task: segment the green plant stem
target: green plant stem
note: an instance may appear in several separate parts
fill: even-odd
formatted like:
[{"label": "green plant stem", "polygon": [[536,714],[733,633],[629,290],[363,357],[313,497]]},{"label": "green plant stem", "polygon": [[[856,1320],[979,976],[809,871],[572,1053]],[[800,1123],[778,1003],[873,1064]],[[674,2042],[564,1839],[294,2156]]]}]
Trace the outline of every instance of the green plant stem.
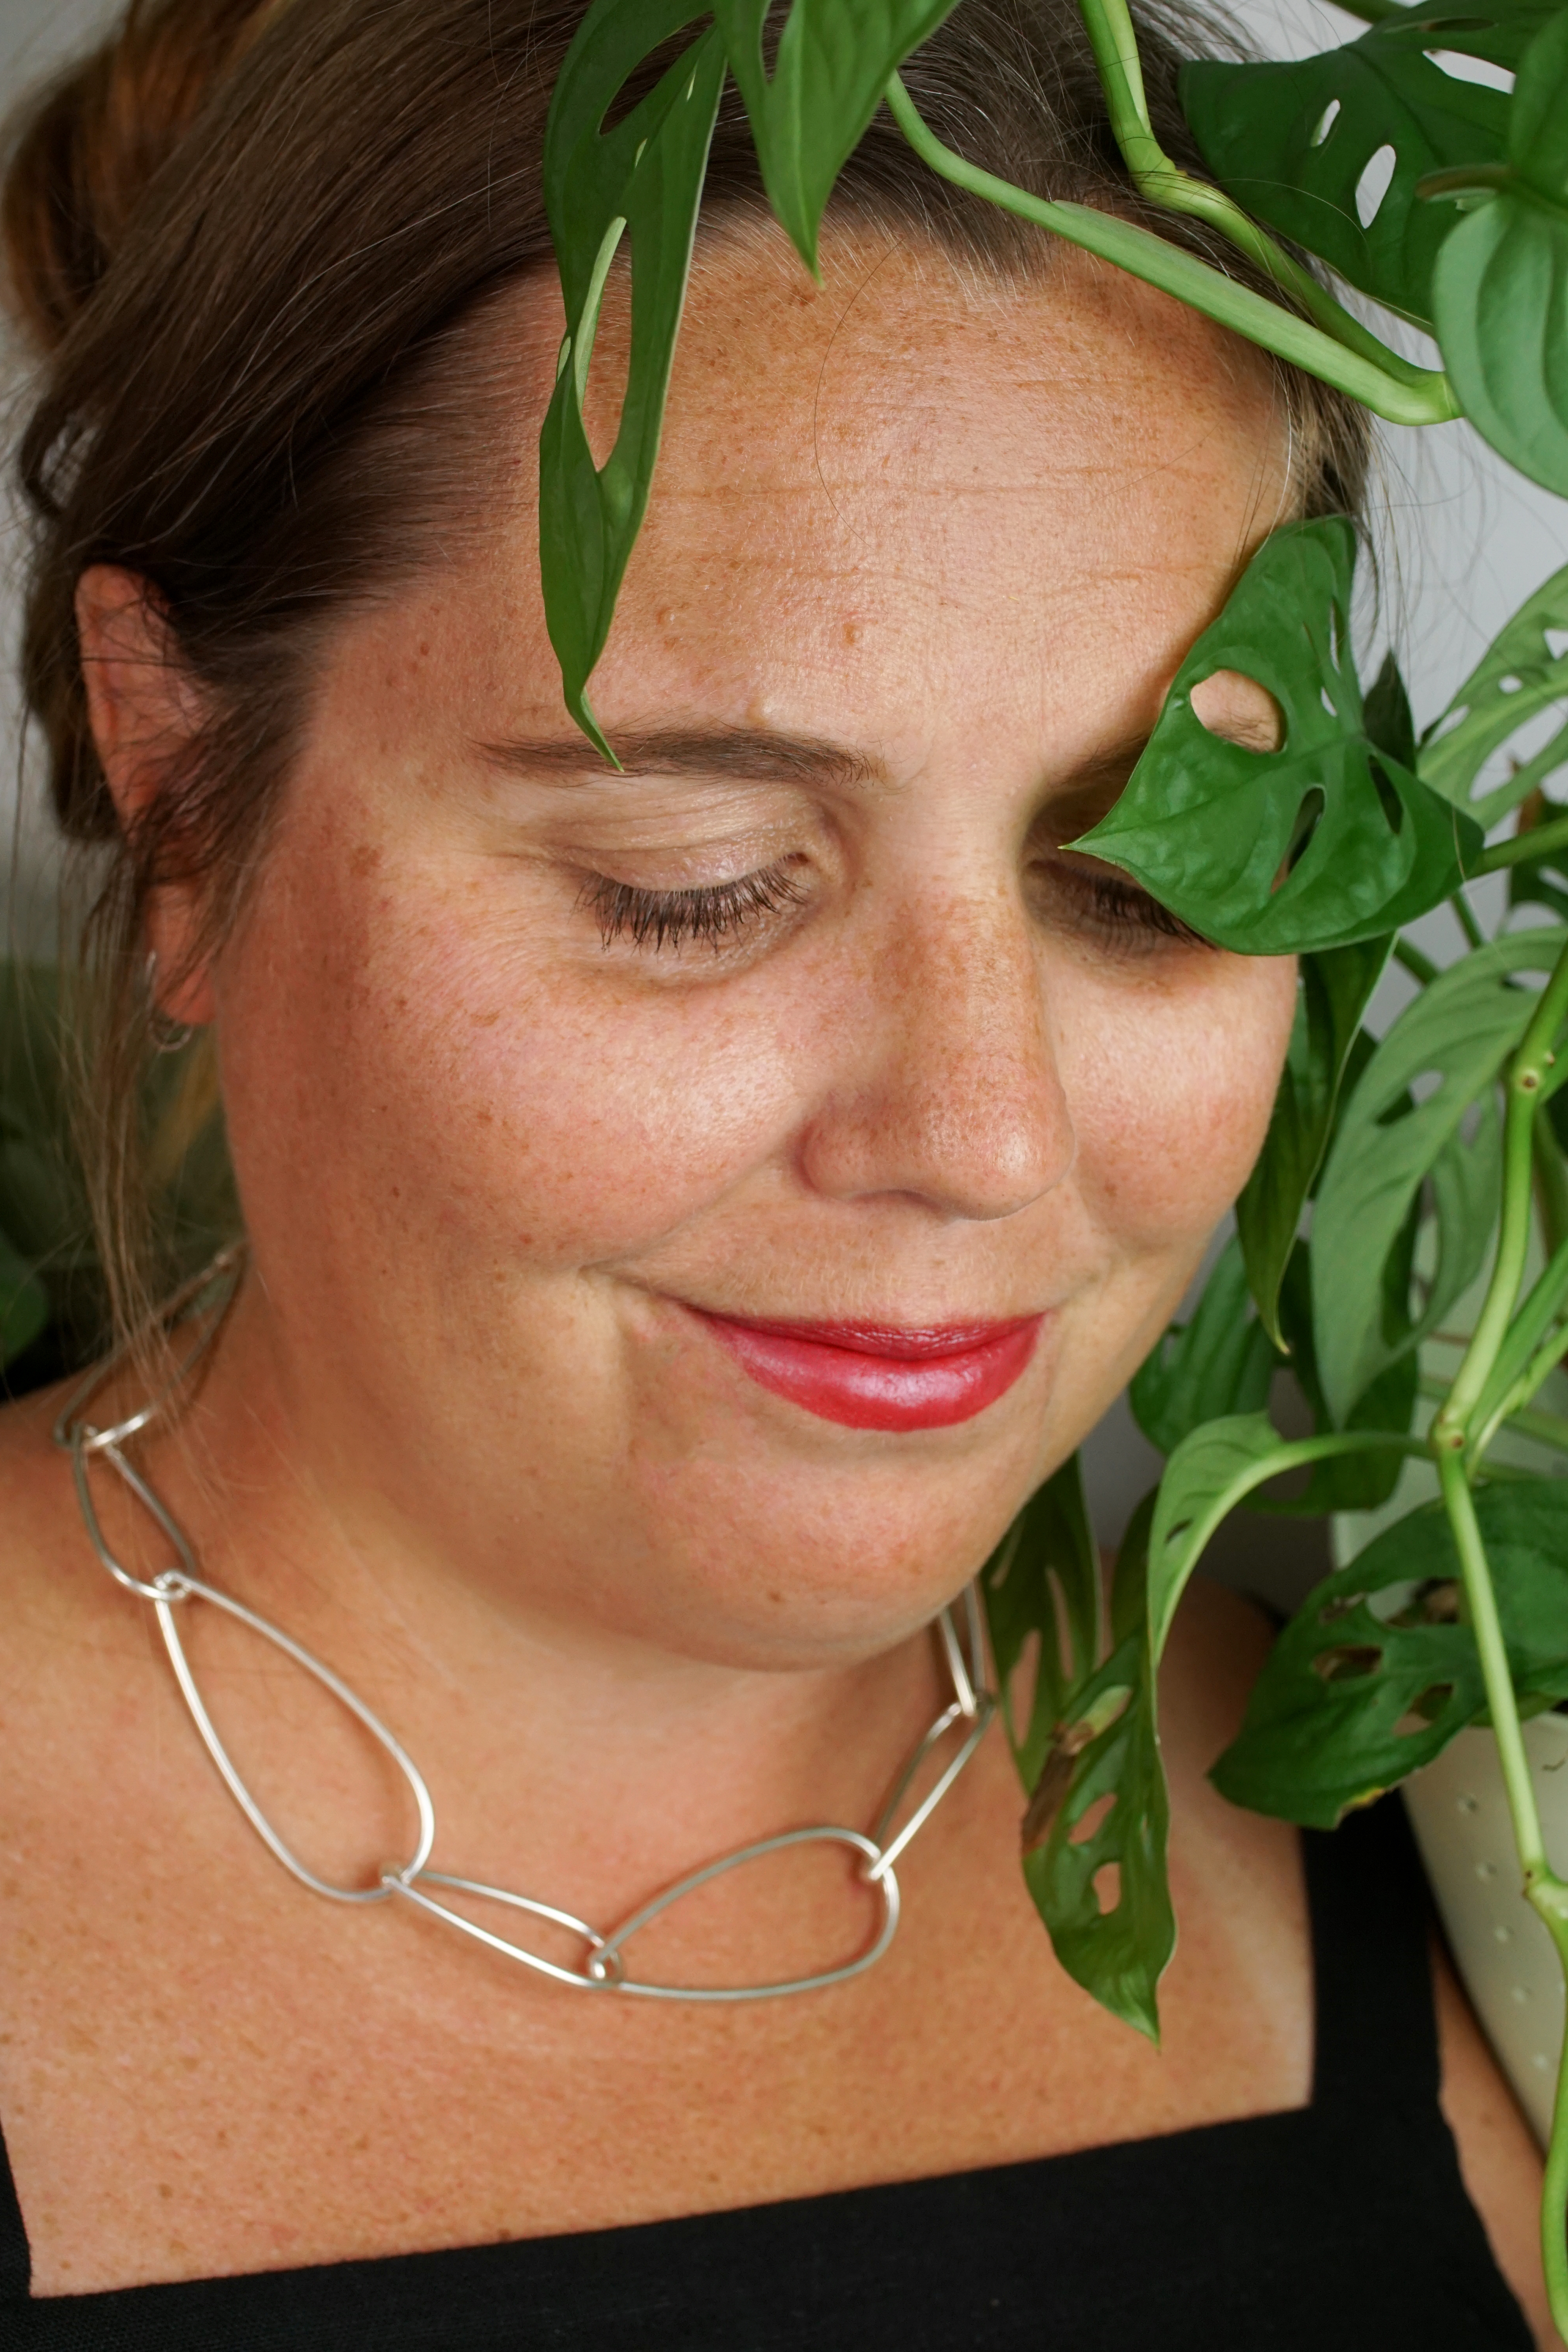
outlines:
[{"label": "green plant stem", "polygon": [[1515,835],[1484,850],[1470,871],[1477,875],[1501,870],[1527,860],[1547,856],[1561,849],[1568,848],[1568,816]]},{"label": "green plant stem", "polygon": [[1397,937],[1393,949],[1393,959],[1424,987],[1437,978],[1439,968],[1410,941],[1403,937]]},{"label": "green plant stem", "polygon": [[1431,381],[1432,373],[1392,351],[1221,190],[1186,173],[1164,152],[1153,130],[1145,91],[1135,33],[1125,0],[1080,0],[1081,14],[1094,54],[1113,130],[1138,192],[1163,208],[1206,221],[1260,268],[1328,335],[1410,386]]},{"label": "green plant stem", "polygon": [[1406,363],[1391,352],[1375,361],[1138,224],[1087,205],[1040,199],[967,162],[934,137],[895,74],[883,93],[895,121],[923,162],[954,184],[1095,254],[1346,394],[1389,422],[1417,425],[1444,421],[1459,414],[1446,375],[1418,369],[1412,383]]},{"label": "green plant stem", "polygon": [[1535,1201],[1545,1247],[1553,1258],[1568,1237],[1568,1167],[1550,1123],[1537,1118],[1533,1138]]},{"label": "green plant stem", "polygon": [[[1564,1974],[1568,1978],[1568,1886],[1548,1864],[1497,1598],[1474,1507],[1470,1453],[1478,1412],[1504,1349],[1524,1275],[1531,1230],[1534,1125],[1559,1027],[1568,1006],[1568,952],[1566,948],[1554,967],[1508,1071],[1500,1237],[1488,1292],[1473,1337],[1428,1435],[1456,1546],[1527,1898],[1551,1932]],[[1541,2218],[1542,2252],[1553,2322],[1568,2345],[1568,2098],[1561,2072]]]},{"label": "green plant stem", "polygon": [[[1443,1497],[1458,1547],[1472,1631],[1476,1641],[1526,1895],[1551,1934],[1564,1974],[1568,1978],[1568,1888],[1548,1862],[1499,1612],[1466,1468],[1460,1455],[1449,1449],[1437,1456]],[[1560,2336],[1568,2340],[1568,2048],[1560,2065],[1541,2213],[1541,2248],[1552,2317]]]},{"label": "green plant stem", "polygon": [[[1507,1425],[1522,1435],[1568,1454],[1568,1421],[1557,1415],[1520,1406],[1507,1415]],[[1568,1334],[1564,1334],[1563,1345],[1568,1347]]]},{"label": "green plant stem", "polygon": [[[1471,1450],[1478,1462],[1485,1456],[1488,1448],[1500,1429],[1503,1427],[1568,1455],[1568,1418],[1521,1406],[1511,1407],[1495,1414],[1483,1427]],[[1439,1402],[1448,1395],[1448,1383],[1433,1376],[1422,1374],[1418,1385],[1420,1395]],[[1486,1475],[1490,1480],[1510,1465],[1486,1464]],[[1561,1337],[1561,1348],[1568,1350],[1568,1330]]]},{"label": "green plant stem", "polygon": [[1478,949],[1486,944],[1485,936],[1463,892],[1459,891],[1454,894],[1448,903],[1471,949]]},{"label": "green plant stem", "polygon": [[1334,0],[1334,4],[1345,13],[1369,25],[1375,25],[1404,15],[1406,10],[1402,0]]},{"label": "green plant stem", "polygon": [[1471,1433],[1470,1423],[1503,1345],[1523,1279],[1531,1236],[1533,1126],[1545,1076],[1554,1062],[1552,1045],[1568,1005],[1568,949],[1563,949],[1508,1070],[1503,1150],[1503,1197],[1498,1247],[1485,1302],[1445,1406],[1432,1425],[1433,1450],[1464,1452]]}]

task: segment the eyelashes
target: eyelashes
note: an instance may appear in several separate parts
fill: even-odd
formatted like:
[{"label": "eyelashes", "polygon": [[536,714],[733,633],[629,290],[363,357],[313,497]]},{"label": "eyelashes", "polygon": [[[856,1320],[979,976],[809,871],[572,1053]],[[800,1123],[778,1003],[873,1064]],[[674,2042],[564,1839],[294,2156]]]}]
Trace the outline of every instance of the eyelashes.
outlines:
[{"label": "eyelashes", "polygon": [[[591,875],[579,894],[578,906],[595,919],[606,950],[622,940],[638,951],[676,951],[688,943],[706,943],[716,954],[768,919],[802,904],[807,895],[784,861],[727,882],[660,891]],[[1058,920],[1113,953],[1149,951],[1164,941],[1207,948],[1210,943],[1138,886],[1090,858],[1054,858],[1034,867],[1048,898],[1055,898]]]},{"label": "eyelashes", "polygon": [[1051,881],[1078,903],[1080,926],[1133,951],[1166,940],[1208,949],[1212,943],[1135,884],[1094,860],[1064,858],[1047,868]]},{"label": "eyelashes", "polygon": [[768,917],[800,903],[805,894],[782,863],[724,883],[664,891],[649,890],[602,877],[590,877],[580,895],[578,905],[595,915],[605,949],[623,939],[638,950],[651,946],[654,953],[692,941],[705,941],[716,950]]}]

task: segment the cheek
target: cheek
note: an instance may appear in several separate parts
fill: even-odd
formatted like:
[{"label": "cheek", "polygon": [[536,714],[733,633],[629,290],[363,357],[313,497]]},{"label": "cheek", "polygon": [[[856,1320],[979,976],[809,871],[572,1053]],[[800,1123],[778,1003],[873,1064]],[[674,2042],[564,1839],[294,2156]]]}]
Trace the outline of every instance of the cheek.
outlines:
[{"label": "cheek", "polygon": [[609,1261],[661,1238],[720,1197],[787,1135],[795,1111],[787,1018],[761,984],[714,992],[617,989],[594,969],[529,945],[530,919],[515,877],[487,863],[459,881],[355,847],[335,821],[279,840],[225,987],[225,1080],[236,1165],[251,1207],[257,1191],[314,1171],[310,1193],[335,1223],[351,1216],[361,1229],[444,1234],[463,1251],[522,1251],[542,1270]]},{"label": "cheek", "polygon": [[1078,1179],[1091,1213],[1131,1253],[1156,1251],[1207,1237],[1244,1184],[1264,1139],[1293,1016],[1296,976],[1293,960],[1222,957],[1176,984],[1134,988],[1084,1007],[1062,1049],[1079,1147]]}]

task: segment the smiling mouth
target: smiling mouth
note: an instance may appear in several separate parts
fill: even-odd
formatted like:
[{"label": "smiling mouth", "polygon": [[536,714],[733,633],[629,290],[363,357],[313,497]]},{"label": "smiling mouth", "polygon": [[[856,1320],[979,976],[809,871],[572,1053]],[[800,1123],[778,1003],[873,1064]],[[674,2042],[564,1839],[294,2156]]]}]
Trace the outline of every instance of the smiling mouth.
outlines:
[{"label": "smiling mouth", "polygon": [[701,1308],[691,1309],[757,1384],[824,1419],[854,1428],[904,1432],[949,1426],[972,1419],[1008,1391],[1028,1369],[1044,1318],[1041,1313],[1004,1321],[926,1328],[901,1328],[869,1324],[777,1321],[733,1318]]}]

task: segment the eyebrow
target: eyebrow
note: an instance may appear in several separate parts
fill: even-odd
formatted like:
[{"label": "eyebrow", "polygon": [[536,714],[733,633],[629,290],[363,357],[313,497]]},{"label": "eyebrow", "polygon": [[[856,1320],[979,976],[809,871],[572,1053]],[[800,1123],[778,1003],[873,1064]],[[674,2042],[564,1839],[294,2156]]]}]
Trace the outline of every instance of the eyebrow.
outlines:
[{"label": "eyebrow", "polygon": [[[613,744],[627,779],[652,775],[720,777],[852,789],[885,784],[890,781],[881,761],[824,739],[740,727],[673,729],[619,734]],[[617,772],[583,737],[551,737],[490,742],[481,747],[487,760],[510,771],[569,784],[615,777]]]},{"label": "eyebrow", "polygon": [[[883,762],[827,739],[742,727],[665,729],[620,734],[613,741],[622,770],[612,768],[583,736],[511,739],[481,745],[484,757],[507,771],[570,786],[611,778],[631,782],[643,776],[737,778],[751,782],[795,783],[849,790],[885,787],[892,782]],[[1108,792],[1118,794],[1149,743],[1147,733],[1138,733],[1091,754],[1059,782],[1051,793],[1051,804],[1060,808],[1093,803]]]}]

